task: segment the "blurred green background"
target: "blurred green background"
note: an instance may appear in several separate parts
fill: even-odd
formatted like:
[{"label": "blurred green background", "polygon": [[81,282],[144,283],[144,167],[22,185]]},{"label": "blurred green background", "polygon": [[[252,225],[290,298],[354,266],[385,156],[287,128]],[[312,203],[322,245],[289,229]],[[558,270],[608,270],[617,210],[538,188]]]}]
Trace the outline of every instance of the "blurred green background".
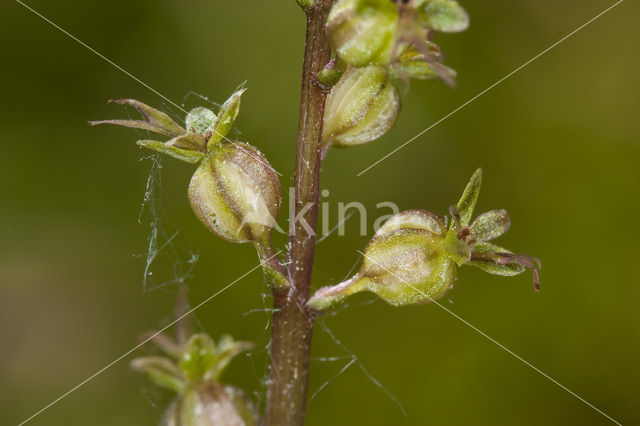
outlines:
[{"label": "blurred green background", "polygon": [[[359,237],[357,217],[347,222],[347,237],[332,236],[318,246],[313,286],[325,285],[345,278],[372,233],[377,203],[394,200],[402,209],[425,208],[444,215],[476,167],[483,166],[486,178],[477,211],[508,208],[514,225],[499,244],[543,258],[543,291],[534,295],[529,275],[509,279],[490,276],[468,267],[443,302],[447,307],[624,425],[640,424],[637,402],[640,395],[640,290],[637,267],[640,152],[637,2],[624,3],[362,176],[357,173],[612,4],[606,0],[528,1],[463,1],[473,20],[468,32],[436,37],[460,79],[455,91],[438,82],[412,82],[397,126],[382,139],[367,146],[331,152],[322,168],[322,188],[329,190],[330,221],[335,225],[338,202],[361,201],[369,208],[369,236]],[[90,128],[86,120],[122,117],[125,110],[104,100],[130,96],[175,114],[178,110],[17,3],[8,0],[0,5],[0,37],[3,48],[0,177],[0,354],[1,424],[17,424],[134,346],[140,333],[170,322],[177,284],[153,288],[194,268],[186,279],[194,305],[253,268],[257,260],[250,246],[231,245],[207,233],[189,209],[185,190],[193,167],[163,158],[162,189],[153,196],[164,233],[177,236],[153,264],[154,278],[142,286],[151,216],[147,209],[138,221],[151,163],[135,145],[136,131],[112,127]],[[327,362],[318,358],[349,356],[322,328],[328,328],[360,361],[332,380],[309,404],[308,425],[604,425],[613,423],[433,304],[395,309],[367,295],[350,300],[351,307],[325,320],[316,328],[310,394],[338,373],[350,359]],[[242,139],[258,146],[283,175],[282,185],[291,185],[305,19],[292,0],[269,1],[121,0],[81,2],[31,0],[28,4],[178,104],[190,90],[221,102],[245,79],[248,89],[238,121]],[[155,425],[171,395],[158,390],[128,368],[128,356],[34,419],[32,425]],[[269,297],[257,270],[195,312],[201,327],[216,337],[225,332],[259,344],[255,354],[237,358],[225,378],[264,402]],[[385,389],[381,389],[357,366],[362,365]],[[187,106],[207,103],[190,95]],[[193,253],[200,254],[198,263],[188,263]]]}]

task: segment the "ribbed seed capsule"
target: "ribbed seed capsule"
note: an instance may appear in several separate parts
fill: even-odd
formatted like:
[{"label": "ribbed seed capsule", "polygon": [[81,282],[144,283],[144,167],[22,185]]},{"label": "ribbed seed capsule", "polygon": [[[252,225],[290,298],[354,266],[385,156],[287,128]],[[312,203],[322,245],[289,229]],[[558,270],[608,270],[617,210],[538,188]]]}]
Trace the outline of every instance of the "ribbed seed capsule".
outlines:
[{"label": "ribbed seed capsule", "polygon": [[414,210],[400,213],[385,223],[374,236],[363,253],[363,264],[360,270],[354,277],[339,285],[318,290],[308,304],[315,309],[323,311],[348,295],[361,291],[371,291],[389,303],[396,306],[424,302],[439,298],[453,285],[457,276],[458,265],[448,258],[443,248],[446,229],[440,218],[427,211]]},{"label": "ribbed seed capsule", "polygon": [[388,131],[394,124],[400,109],[400,97],[396,89],[391,83],[386,69],[381,66],[374,65],[361,68],[349,67],[338,82],[331,90],[326,101],[323,130],[323,148],[325,152],[331,146],[341,147],[362,144],[375,140]]},{"label": "ribbed seed capsule", "polygon": [[372,64],[385,64],[389,62],[394,42],[394,37],[398,14],[395,6],[390,0],[338,0],[334,5],[328,17],[326,26],[332,46],[340,57],[348,64],[358,67],[366,66]]},{"label": "ribbed seed capsule", "polygon": [[223,141],[214,146],[193,175],[188,191],[191,205],[198,218],[208,229],[226,240],[238,243],[253,242],[268,248],[272,229],[275,225],[281,201],[280,185],[275,172],[261,152],[247,143]]},{"label": "ribbed seed capsule", "polygon": [[475,266],[491,274],[509,276],[520,274],[527,268],[532,269],[534,285],[539,290],[538,260],[525,255],[519,255],[487,242],[504,234],[509,228],[510,220],[506,210],[493,210],[481,215],[471,224],[471,218],[478,196],[481,180],[481,170],[477,170],[472,177],[457,205],[451,208],[451,221],[448,229],[441,218],[430,212],[417,210],[400,213],[388,220],[375,235],[363,253],[363,264],[359,272],[352,278],[338,285],[319,289],[310,299],[308,303],[311,308],[320,311],[328,309],[350,295],[362,291],[373,292],[390,304],[398,306],[433,301],[444,295],[453,285],[457,278],[459,268],[465,265]]}]

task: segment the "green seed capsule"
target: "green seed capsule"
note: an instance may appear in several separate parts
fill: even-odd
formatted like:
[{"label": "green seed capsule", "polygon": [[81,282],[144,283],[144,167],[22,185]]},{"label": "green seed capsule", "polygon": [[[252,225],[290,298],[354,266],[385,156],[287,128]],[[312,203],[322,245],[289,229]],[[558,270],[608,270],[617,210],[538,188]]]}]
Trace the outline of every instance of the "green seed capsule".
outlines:
[{"label": "green seed capsule", "polygon": [[389,63],[394,42],[394,37],[398,15],[395,4],[388,0],[338,0],[334,5],[328,17],[326,26],[332,46],[336,51],[337,55],[348,64],[358,67],[366,66],[372,64],[384,64]]},{"label": "green seed capsule", "polygon": [[473,176],[457,205],[451,208],[451,223],[447,229],[442,219],[430,212],[417,210],[400,213],[387,221],[377,232],[363,253],[363,264],[359,272],[348,280],[335,286],[321,288],[309,300],[308,305],[318,311],[326,310],[352,294],[362,291],[373,292],[388,303],[397,306],[434,301],[443,296],[455,284],[459,268],[465,265],[475,266],[491,274],[510,276],[520,274],[528,267],[533,270],[535,287],[539,290],[539,277],[535,259],[524,255],[519,255],[487,242],[502,235],[509,229],[510,220],[505,210],[495,210],[483,214],[470,224],[480,187],[482,171],[478,170]]},{"label": "green seed capsule", "polygon": [[280,186],[275,172],[262,153],[247,143],[223,141],[214,146],[193,175],[188,192],[192,208],[202,223],[212,232],[229,241],[237,243],[253,242],[265,247],[269,246],[271,232],[276,223],[281,200]]},{"label": "green seed capsule", "polygon": [[241,89],[232,94],[223,104],[217,114],[204,107],[193,108],[186,116],[186,129],[182,128],[166,114],[136,100],[126,99],[115,102],[133,106],[143,115],[143,120],[107,120],[91,122],[91,124],[113,124],[142,129],[171,137],[169,141],[139,140],[138,145],[189,163],[199,165],[191,180],[188,192],[192,208],[202,223],[211,231],[229,241],[239,243],[251,242],[255,244],[264,269],[272,285],[279,286],[289,285],[284,269],[274,253],[270,243],[272,229],[277,225],[276,221],[281,201],[280,185],[274,170],[260,151],[246,143],[230,141],[227,137],[239,112],[241,97],[246,89]]},{"label": "green seed capsule", "polygon": [[377,139],[389,130],[395,122],[400,109],[400,97],[395,87],[391,84],[386,69],[381,66],[374,65],[362,68],[349,67],[337,84],[333,86],[326,101],[323,130],[323,148],[325,152],[331,146],[342,147],[363,144]]}]

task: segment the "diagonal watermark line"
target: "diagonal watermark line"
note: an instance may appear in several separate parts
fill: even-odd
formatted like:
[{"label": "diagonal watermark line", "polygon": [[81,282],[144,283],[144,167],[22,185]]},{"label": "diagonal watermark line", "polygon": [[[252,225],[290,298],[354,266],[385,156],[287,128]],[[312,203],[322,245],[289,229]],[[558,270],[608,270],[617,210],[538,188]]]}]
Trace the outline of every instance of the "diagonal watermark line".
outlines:
[{"label": "diagonal watermark line", "polygon": [[263,265],[283,251],[281,250],[269,258],[263,261],[250,270],[198,304],[155,333],[150,336],[111,362],[82,381],[26,419],[21,422],[18,426],[22,426],[36,417],[99,375],[141,347],[171,327],[184,318],[191,314],[196,310],[216,297]]},{"label": "diagonal watermark line", "polygon": [[135,76],[106,57],[96,50],[79,39],[44,16],[20,0],[15,1],[51,25],[69,37],[95,54],[122,72],[160,97],[179,109],[186,113],[187,111],[177,104],[150,86]]},{"label": "diagonal watermark line", "polygon": [[421,136],[440,124],[479,98],[517,73],[580,31],[622,3],[625,0],[620,0],[609,7],[585,23],[550,46],[520,66],[468,100],[419,133],[372,164],[358,173],[357,176],[360,176],[400,150]]},{"label": "diagonal watermark line", "polygon": [[533,365],[481,330],[458,315],[411,284],[407,282],[362,252],[357,250],[358,253],[371,261],[381,268],[385,270],[405,284],[426,297],[432,302],[457,319],[483,336],[514,357],[564,390],[612,422],[620,426],[623,425],[595,406],[541,370]]}]

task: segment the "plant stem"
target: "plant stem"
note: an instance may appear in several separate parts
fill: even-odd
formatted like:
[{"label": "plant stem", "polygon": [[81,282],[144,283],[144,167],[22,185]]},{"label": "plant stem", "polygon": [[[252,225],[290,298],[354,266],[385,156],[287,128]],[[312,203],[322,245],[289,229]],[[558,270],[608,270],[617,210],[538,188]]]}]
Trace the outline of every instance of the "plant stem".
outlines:
[{"label": "plant stem", "polygon": [[294,184],[295,194],[295,209],[293,217],[301,216],[302,220],[293,221],[290,233],[290,245],[288,271],[291,287],[273,289],[274,311],[272,330],[270,375],[264,424],[270,426],[303,425],[305,418],[312,332],[315,318],[306,305],[312,273],[315,244],[315,232],[310,233],[305,225],[315,230],[317,221],[319,198],[319,176],[321,161],[321,143],[322,125],[326,92],[317,84],[316,77],[318,73],[330,59],[331,51],[325,29],[325,23],[333,0],[317,0],[316,4],[306,9],[307,25],[305,51],[302,75],[302,84]]}]

